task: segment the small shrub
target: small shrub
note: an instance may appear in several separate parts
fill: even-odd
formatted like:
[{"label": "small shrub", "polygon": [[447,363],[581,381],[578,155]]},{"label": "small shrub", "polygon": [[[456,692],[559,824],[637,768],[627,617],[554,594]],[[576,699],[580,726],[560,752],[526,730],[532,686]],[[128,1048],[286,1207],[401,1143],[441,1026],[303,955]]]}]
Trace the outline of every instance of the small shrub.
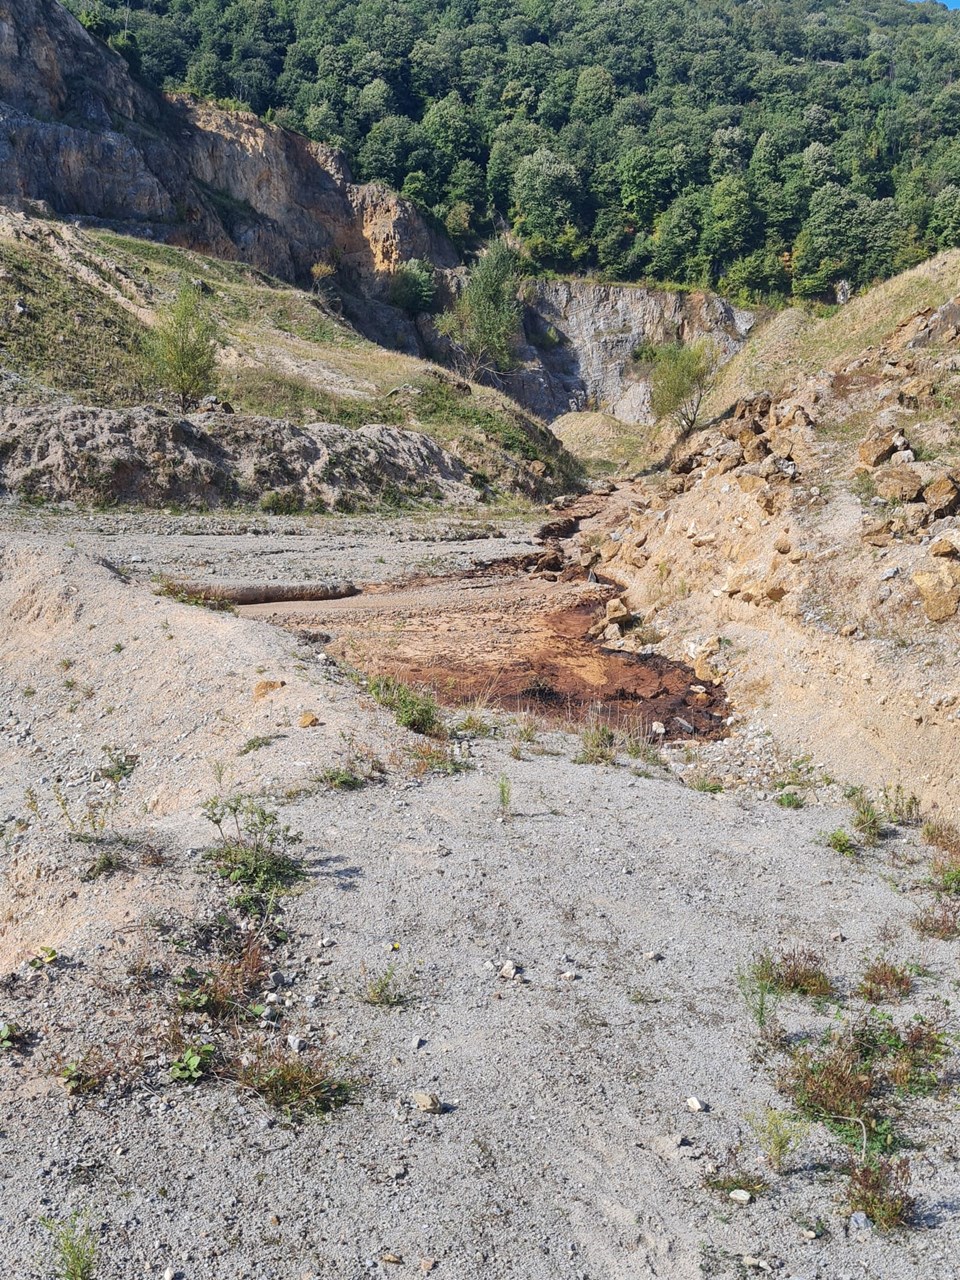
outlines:
[{"label": "small shrub", "polygon": [[97,1252],[95,1236],[88,1222],[83,1219],[79,1213],[75,1213],[67,1219],[60,1221],[44,1218],[40,1222],[51,1234],[54,1254],[54,1280],[94,1280]]},{"label": "small shrub", "polygon": [[828,847],[845,857],[852,858],[857,855],[857,845],[848,832],[842,828],[838,828],[833,831],[825,834],[824,841]]},{"label": "small shrub", "polygon": [[945,941],[952,941],[960,937],[960,901],[938,901],[918,911],[911,921],[912,927],[922,936],[935,938]]},{"label": "small shrub", "polygon": [[306,875],[301,862],[292,856],[290,849],[301,841],[302,836],[280,822],[276,814],[251,797],[239,795],[226,798],[218,797],[205,802],[203,814],[218,830],[219,842],[205,855],[230,883],[240,888],[234,904],[248,915],[262,915],[273,898],[289,890]]},{"label": "small shrub", "polygon": [[878,956],[871,960],[862,973],[856,993],[863,998],[872,1002],[880,1002],[886,1000],[898,1000],[910,994],[913,987],[913,979],[910,973],[905,967],[896,965],[882,956]]},{"label": "small shrub", "polygon": [[434,696],[429,691],[417,691],[393,677],[379,677],[370,684],[369,691],[377,702],[393,712],[397,723],[401,727],[426,736],[442,736],[443,730],[439,707]]},{"label": "small shrub", "polygon": [[787,1157],[801,1145],[811,1130],[809,1123],[787,1112],[767,1106],[762,1112],[749,1114],[746,1118],[752,1132],[771,1168],[778,1174],[782,1171]]},{"label": "small shrub", "polygon": [[99,1091],[107,1081],[113,1072],[113,1065],[96,1049],[86,1050],[79,1059],[61,1064],[59,1068],[59,1079],[69,1094],[87,1094]]},{"label": "small shrub", "polygon": [[183,413],[214,389],[217,352],[220,344],[219,330],[197,289],[186,284],[181,287],[173,304],[162,311],[144,343],[146,363],[159,385],[175,393]]},{"label": "small shrub", "polygon": [[397,267],[390,280],[389,296],[391,304],[414,316],[432,310],[436,295],[436,287],[433,268],[430,263],[417,259],[412,259]]},{"label": "small shrub", "polygon": [[878,1158],[871,1161],[852,1163],[847,1169],[846,1207],[849,1212],[864,1212],[878,1230],[889,1230],[907,1224],[913,1215],[915,1202],[908,1190],[911,1180],[911,1171],[908,1159],[891,1160]]},{"label": "small shrub", "polygon": [[115,849],[106,848],[101,851],[93,862],[88,865],[80,877],[83,882],[90,882],[126,869],[127,865],[123,855]]}]

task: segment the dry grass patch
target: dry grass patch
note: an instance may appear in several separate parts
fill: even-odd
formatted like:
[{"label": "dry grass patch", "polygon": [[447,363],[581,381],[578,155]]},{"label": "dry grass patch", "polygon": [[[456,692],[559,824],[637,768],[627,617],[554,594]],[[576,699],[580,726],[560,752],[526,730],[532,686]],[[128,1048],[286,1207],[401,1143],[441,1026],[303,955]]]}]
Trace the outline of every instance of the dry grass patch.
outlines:
[{"label": "dry grass patch", "polygon": [[938,900],[917,912],[911,922],[913,929],[922,936],[934,938],[945,941],[952,941],[960,937],[960,902]]},{"label": "dry grass patch", "polygon": [[909,995],[913,988],[913,977],[906,967],[895,964],[883,956],[877,956],[866,965],[857,988],[857,994],[863,998],[872,1002],[893,1001],[902,999]]},{"label": "dry grass patch", "polygon": [[908,1159],[890,1160],[880,1158],[870,1162],[852,1163],[847,1169],[848,1180],[844,1202],[849,1213],[864,1212],[877,1229],[884,1231],[907,1225],[914,1213],[915,1201],[908,1191],[911,1180],[911,1171]]}]

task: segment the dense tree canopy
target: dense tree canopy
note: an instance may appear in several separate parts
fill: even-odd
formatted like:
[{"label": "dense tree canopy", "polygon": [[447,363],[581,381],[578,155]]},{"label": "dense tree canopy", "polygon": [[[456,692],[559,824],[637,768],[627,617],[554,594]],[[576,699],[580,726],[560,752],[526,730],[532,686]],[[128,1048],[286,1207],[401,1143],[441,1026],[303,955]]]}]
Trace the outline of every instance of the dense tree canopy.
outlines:
[{"label": "dense tree canopy", "polygon": [[960,16],[929,0],[460,0],[72,0],[72,7],[153,83],[246,102],[253,110],[347,151],[360,178],[386,180],[436,217],[464,245],[510,224],[540,263],[558,269],[595,269],[612,278],[654,278],[719,287],[741,296],[782,295],[821,296],[840,278],[862,286],[960,241]]}]

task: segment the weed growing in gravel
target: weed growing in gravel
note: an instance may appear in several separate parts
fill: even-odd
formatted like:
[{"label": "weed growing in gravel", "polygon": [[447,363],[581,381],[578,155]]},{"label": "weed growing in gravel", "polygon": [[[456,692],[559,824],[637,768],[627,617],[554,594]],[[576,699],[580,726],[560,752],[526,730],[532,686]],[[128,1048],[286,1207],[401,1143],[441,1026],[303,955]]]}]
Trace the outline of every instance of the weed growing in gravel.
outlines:
[{"label": "weed growing in gravel", "polygon": [[854,858],[858,852],[856,843],[847,831],[842,828],[838,828],[828,833],[822,833],[822,837],[826,846],[845,857]]},{"label": "weed growing in gravel", "polygon": [[752,966],[752,973],[756,982],[767,986],[779,994],[791,993],[815,998],[828,999],[835,997],[834,985],[824,970],[822,957],[814,949],[794,947],[784,950],[777,956],[765,951],[755,959]]},{"label": "weed growing in gravel", "polygon": [[881,809],[886,820],[901,826],[918,826],[922,817],[919,798],[915,794],[906,792],[899,782],[893,787],[884,784],[881,793]]},{"label": "weed growing in gravel", "polygon": [[266,952],[262,938],[258,934],[243,933],[238,954],[218,959],[206,972],[189,965],[176,981],[181,989],[177,999],[180,1008],[204,1014],[216,1023],[259,1016],[262,1012],[261,1007],[251,1003],[254,997],[263,987],[267,972]]},{"label": "weed growing in gravel", "polygon": [[720,794],[723,790],[723,785],[720,781],[698,772],[690,776],[687,785],[692,789],[703,793],[712,794]]},{"label": "weed growing in gravel", "polygon": [[773,1024],[777,1007],[780,999],[780,993],[770,974],[757,962],[745,969],[737,970],[737,985],[751,1018],[762,1033],[768,1032]]},{"label": "weed growing in gravel", "polygon": [[54,784],[52,791],[54,801],[72,840],[83,843],[98,843],[106,838],[120,796],[115,792],[106,798],[98,797],[88,798],[79,811],[72,808],[59,784]]},{"label": "weed growing in gravel", "polygon": [[407,754],[411,764],[413,775],[419,777],[429,773],[436,773],[451,776],[467,771],[473,767],[470,761],[462,755],[455,752],[448,746],[432,743],[419,743],[409,748]]},{"label": "weed growing in gravel", "polygon": [[132,774],[138,763],[139,759],[138,755],[115,746],[105,746],[101,749],[106,757],[106,763],[99,768],[99,777],[117,785]]},{"label": "weed growing in gravel", "polygon": [[584,726],[581,732],[581,749],[574,759],[575,764],[613,764],[616,756],[616,735],[611,727],[603,723],[595,722]]},{"label": "weed growing in gravel", "polygon": [[97,1250],[95,1236],[88,1222],[77,1212],[68,1218],[60,1221],[47,1218],[40,1219],[41,1224],[51,1233],[54,1257],[54,1280],[94,1280]]},{"label": "weed growing in gravel", "polygon": [[938,901],[918,911],[911,921],[912,927],[922,936],[935,938],[945,941],[952,941],[960,937],[960,901]]},{"label": "weed growing in gravel", "polygon": [[280,1046],[258,1043],[228,1063],[227,1072],[240,1088],[248,1090],[260,1097],[269,1105],[291,1118],[298,1119],[327,1113],[350,1102],[355,1094],[355,1085],[333,1073],[327,1063],[315,1052],[295,1053]]},{"label": "weed growing in gravel", "polygon": [[908,1159],[891,1160],[879,1158],[873,1160],[851,1163],[847,1170],[848,1181],[844,1200],[849,1213],[864,1212],[878,1230],[884,1231],[908,1224],[914,1212],[915,1202],[908,1190],[911,1180],[911,1171]]},{"label": "weed growing in gravel", "polygon": [[824,1123],[846,1141],[862,1142],[864,1149],[875,1148],[878,1141],[885,1147],[891,1139],[890,1124],[877,1115],[875,1099],[877,1083],[871,1064],[863,1060],[849,1033],[839,1035],[816,1048],[804,1046],[796,1050],[780,1084],[793,1099],[802,1115]]},{"label": "weed growing in gravel", "polygon": [[910,994],[913,987],[913,979],[907,967],[897,965],[882,956],[877,956],[872,959],[863,970],[857,989],[857,994],[868,1001],[877,1002],[888,1000],[898,1000]]},{"label": "weed growing in gravel", "polygon": [[332,790],[341,790],[348,791],[362,789],[366,784],[367,780],[346,766],[342,765],[329,767],[321,771],[320,778],[325,785]]},{"label": "weed growing in gravel", "polygon": [[246,741],[238,750],[238,756],[243,756],[262,749],[268,746],[276,739],[276,735],[255,735]]},{"label": "weed growing in gravel", "polygon": [[207,1042],[185,1046],[180,1055],[171,1061],[169,1067],[171,1079],[179,1083],[196,1084],[211,1070],[215,1054],[215,1046]]},{"label": "weed growing in gravel", "polygon": [[17,1023],[10,1021],[0,1022],[0,1052],[11,1051],[22,1047],[26,1039],[24,1031]]},{"label": "weed growing in gravel", "polygon": [[89,1049],[78,1059],[65,1063],[61,1062],[58,1067],[59,1079],[69,1094],[87,1094],[99,1091],[113,1073],[114,1065],[106,1059],[98,1049]]},{"label": "weed growing in gravel", "polygon": [[365,1003],[379,1007],[400,1007],[408,1002],[408,996],[401,986],[396,969],[396,965],[391,963],[381,974],[369,980],[364,987],[361,997]]},{"label": "weed growing in gravel", "polygon": [[727,1195],[734,1191],[741,1190],[749,1192],[751,1196],[757,1197],[765,1193],[769,1188],[769,1183],[762,1175],[745,1169],[739,1162],[737,1149],[733,1148],[727,1155],[721,1166],[716,1172],[705,1176],[703,1184],[708,1189]]},{"label": "weed growing in gravel", "polygon": [[931,863],[931,871],[935,886],[942,891],[952,894],[960,894],[960,852],[950,851],[941,851],[936,854]]},{"label": "weed growing in gravel", "polygon": [[89,864],[80,877],[83,882],[90,882],[126,869],[127,865],[123,856],[116,849],[106,848],[101,851],[93,862]]},{"label": "weed growing in gravel", "polygon": [[512,784],[505,774],[501,774],[498,780],[498,810],[500,815],[503,819],[507,819],[511,815]]},{"label": "weed growing in gravel", "polygon": [[774,797],[774,802],[782,808],[790,810],[796,810],[804,807],[804,800],[797,792],[790,790],[784,790],[777,793]]},{"label": "weed growing in gravel", "polygon": [[879,843],[882,835],[882,822],[880,813],[861,786],[847,788],[846,796],[852,807],[852,825],[865,845],[872,848]]},{"label": "weed growing in gravel", "polygon": [[941,819],[926,821],[921,830],[921,837],[925,843],[945,853],[954,853],[960,855],[960,830],[952,823]]},{"label": "weed growing in gravel", "polygon": [[392,711],[399,726],[426,736],[437,737],[444,736],[444,728],[436,698],[428,691],[419,691],[393,677],[384,676],[371,681],[369,692],[380,705]]},{"label": "weed growing in gravel", "polygon": [[811,1127],[809,1123],[785,1111],[768,1106],[761,1112],[747,1114],[746,1120],[771,1169],[777,1173],[781,1172],[788,1156],[799,1148],[808,1135]]},{"label": "weed growing in gravel", "polygon": [[485,718],[478,708],[474,707],[466,711],[455,723],[453,727],[455,731],[468,737],[481,738],[494,737],[497,733],[497,726]]},{"label": "weed growing in gravel", "polygon": [[263,915],[270,901],[279,894],[287,892],[306,875],[301,862],[291,855],[290,849],[301,841],[302,836],[280,821],[277,815],[251,796],[236,795],[209,799],[202,807],[203,814],[217,829],[219,841],[205,856],[216,865],[220,874],[240,890],[234,900],[235,907],[246,915]]}]

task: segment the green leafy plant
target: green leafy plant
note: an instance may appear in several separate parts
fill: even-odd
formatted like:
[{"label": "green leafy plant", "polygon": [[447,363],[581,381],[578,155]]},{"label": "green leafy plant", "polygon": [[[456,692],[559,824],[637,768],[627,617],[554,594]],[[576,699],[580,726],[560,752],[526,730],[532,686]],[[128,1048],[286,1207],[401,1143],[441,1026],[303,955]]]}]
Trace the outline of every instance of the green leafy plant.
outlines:
[{"label": "green leafy plant", "polygon": [[841,827],[823,835],[824,842],[827,846],[843,856],[851,858],[857,855],[857,845],[851,836]]},{"label": "green leafy plant", "polygon": [[580,739],[581,745],[580,750],[574,758],[574,764],[612,764],[616,758],[616,734],[612,727],[599,721],[586,724],[581,732]]},{"label": "green leafy plant", "polygon": [[22,1028],[16,1023],[12,1021],[0,1022],[0,1051],[10,1051],[21,1047],[25,1039],[25,1034]]},{"label": "green leafy plant", "polygon": [[294,1053],[280,1046],[261,1043],[248,1047],[245,1053],[232,1059],[226,1069],[239,1087],[259,1096],[269,1105],[293,1119],[300,1119],[326,1114],[352,1101],[357,1091],[356,1084],[336,1074],[317,1052]]},{"label": "green leafy plant", "polygon": [[771,975],[761,966],[755,963],[737,971],[737,986],[744,1001],[748,1014],[762,1033],[769,1032],[774,1023],[776,1011],[780,1001],[780,992]]},{"label": "green leafy plant", "polygon": [[215,1053],[215,1045],[207,1043],[186,1046],[179,1056],[173,1059],[169,1066],[170,1078],[176,1082],[193,1084],[198,1083],[208,1072],[212,1065]]},{"label": "green leafy plant", "polygon": [[281,822],[276,813],[254,798],[243,795],[210,798],[203,806],[203,814],[217,829],[219,841],[206,855],[225,879],[238,888],[233,904],[247,915],[263,915],[268,903],[279,894],[288,892],[307,875],[302,864],[290,851],[302,840],[302,835]]},{"label": "green leafy plant", "polygon": [[804,804],[803,797],[793,790],[784,790],[777,793],[774,797],[774,802],[782,808],[790,810],[796,810],[802,808]]}]

